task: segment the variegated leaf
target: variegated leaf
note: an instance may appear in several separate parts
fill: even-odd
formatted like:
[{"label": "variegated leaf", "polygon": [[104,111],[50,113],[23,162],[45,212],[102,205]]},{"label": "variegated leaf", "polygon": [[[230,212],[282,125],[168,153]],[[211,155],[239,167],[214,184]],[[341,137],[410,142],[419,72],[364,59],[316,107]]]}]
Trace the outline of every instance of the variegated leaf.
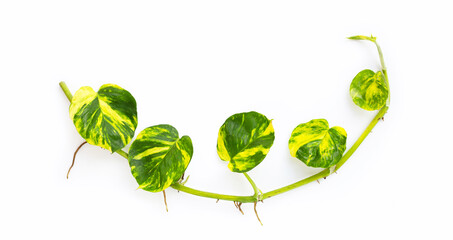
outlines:
[{"label": "variegated leaf", "polygon": [[342,128],[337,126],[335,127],[329,128],[328,122],[324,119],[315,119],[297,126],[293,131],[289,140],[289,144],[290,154],[304,162],[307,166],[314,167],[327,168],[335,165],[341,159],[346,147],[346,140],[347,136],[346,131]]},{"label": "variegated leaf", "polygon": [[137,182],[140,188],[147,191],[156,192],[164,190],[172,184],[180,179],[185,171],[193,155],[193,147],[190,137],[186,136],[179,138],[177,130],[173,127],[169,125],[156,125],[145,129],[140,133],[132,144],[129,151],[129,163],[131,171]]},{"label": "variegated leaf", "polygon": [[363,109],[371,111],[381,109],[386,103],[389,96],[389,87],[385,78],[385,77],[381,71],[375,73],[371,70],[367,69],[360,72],[355,76],[350,86],[350,95],[352,98],[354,103]]},{"label": "variegated leaf", "polygon": [[269,120],[262,114],[255,112],[248,112],[233,115],[226,120],[219,130],[217,145],[217,151],[220,158],[225,161],[229,161],[228,168],[234,172],[246,172],[252,169],[262,162],[272,146],[274,139],[274,131],[271,120]]},{"label": "variegated leaf", "polygon": [[127,144],[128,144],[134,135],[137,124],[137,113],[136,102],[132,95],[127,91],[116,85],[112,84],[106,84],[101,87],[97,93],[90,87],[82,87],[75,93],[72,99],[69,112],[75,126],[80,135],[90,144],[102,147],[113,152],[123,148]]}]

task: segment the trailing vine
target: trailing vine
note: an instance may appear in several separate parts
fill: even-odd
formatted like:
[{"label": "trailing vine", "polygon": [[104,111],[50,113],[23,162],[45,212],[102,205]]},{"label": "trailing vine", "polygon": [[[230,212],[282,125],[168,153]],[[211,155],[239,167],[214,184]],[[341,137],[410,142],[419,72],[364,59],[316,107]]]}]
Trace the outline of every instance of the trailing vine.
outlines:
[{"label": "trailing vine", "polygon": [[[381,69],[375,72],[368,69],[361,71],[355,76],[350,85],[350,95],[354,103],[363,109],[370,111],[378,111],[374,118],[348,151],[346,151],[347,132],[340,126],[329,127],[328,121],[324,119],[315,119],[295,127],[288,142],[290,154],[308,166],[325,169],[318,173],[283,187],[263,193],[247,173],[263,161],[273,144],[275,136],[272,121],[262,114],[255,112],[238,113],[229,117],[219,129],[217,144],[217,152],[221,160],[226,161],[230,171],[243,174],[253,188],[254,194],[249,196],[228,195],[203,191],[185,186],[184,173],[192,158],[193,152],[192,140],[188,135],[180,137],[177,130],[171,125],[163,124],[149,127],[141,131],[132,142],[137,125],[137,111],[135,99],[128,91],[114,84],[105,84],[96,92],[90,87],[82,87],[73,96],[65,83],[60,81],[61,88],[70,102],[69,114],[78,132],[86,140],[75,151],[72,163],[67,175],[73,166],[78,151],[86,143],[98,146],[120,155],[128,160],[132,174],[141,189],[152,192],[162,192],[167,210],[165,190],[169,187],[193,195],[220,200],[232,201],[238,210],[243,214],[241,207],[242,203],[254,203],[254,211],[260,222],[256,208],[256,203],[326,177],[340,169],[345,162],[349,159],[375,126],[379,120],[383,119],[389,107],[390,95],[388,77],[382,51],[375,37],[359,36],[349,37],[353,40],[366,40],[374,43],[379,54]],[[132,141],[128,152],[121,150]]]}]

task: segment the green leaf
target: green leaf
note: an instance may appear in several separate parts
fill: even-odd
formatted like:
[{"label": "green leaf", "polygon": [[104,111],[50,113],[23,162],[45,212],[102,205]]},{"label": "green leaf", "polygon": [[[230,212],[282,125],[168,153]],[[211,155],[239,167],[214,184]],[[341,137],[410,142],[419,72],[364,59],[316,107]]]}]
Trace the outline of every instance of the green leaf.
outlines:
[{"label": "green leaf", "polygon": [[191,160],[193,153],[193,148],[191,138],[186,136],[179,138],[177,130],[172,126],[163,124],[149,127],[140,132],[136,139],[132,144],[129,151],[129,163],[132,173],[141,189],[153,192],[158,192],[164,190],[181,178]]},{"label": "green leaf", "polygon": [[127,91],[116,85],[112,84],[106,84],[101,87],[97,93],[90,87],[82,87],[75,93],[72,99],[69,111],[75,126],[80,135],[90,144],[102,147],[113,152],[123,148],[127,144],[128,144],[134,135],[137,124],[137,113],[136,102],[132,95]]},{"label": "green leaf", "polygon": [[255,112],[248,112],[246,113],[241,113],[230,116],[221,127],[218,134],[217,149],[218,154],[221,159],[229,162],[228,167],[231,171],[243,173],[252,169],[263,161],[273,144],[274,138],[274,131],[271,120],[269,120],[262,114]]},{"label": "green leaf", "polygon": [[381,71],[375,73],[371,70],[367,69],[360,72],[356,75],[351,83],[350,88],[350,95],[354,103],[363,109],[371,111],[381,109],[385,105],[387,100],[389,96],[389,87],[385,78],[385,77]]},{"label": "green leaf", "polygon": [[335,127],[329,128],[328,122],[324,119],[315,119],[305,123],[298,125],[293,131],[289,140],[289,144],[290,154],[303,162],[308,166],[313,167],[327,168],[336,165],[341,158],[346,148],[346,140],[347,136],[346,131],[342,128],[337,126]]}]

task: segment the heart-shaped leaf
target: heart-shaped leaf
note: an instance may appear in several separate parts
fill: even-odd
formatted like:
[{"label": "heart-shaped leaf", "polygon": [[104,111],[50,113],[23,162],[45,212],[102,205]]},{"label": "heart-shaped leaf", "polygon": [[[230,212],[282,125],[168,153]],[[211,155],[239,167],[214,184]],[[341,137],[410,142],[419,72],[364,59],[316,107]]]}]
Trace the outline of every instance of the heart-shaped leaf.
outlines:
[{"label": "heart-shaped leaf", "polygon": [[248,112],[231,115],[220,128],[217,143],[217,151],[220,158],[225,161],[229,161],[228,168],[234,172],[246,172],[252,169],[263,161],[273,144],[274,138],[274,131],[271,120],[269,120],[262,114],[255,112]]},{"label": "heart-shaped leaf", "polygon": [[342,156],[346,148],[346,140],[347,136],[346,131],[342,128],[337,126],[335,127],[329,128],[328,122],[324,119],[315,119],[297,126],[293,131],[289,140],[289,144],[290,154],[304,162],[307,166],[314,167],[328,168],[338,163]]},{"label": "heart-shaped leaf", "polygon": [[129,163],[132,173],[141,189],[153,192],[158,192],[166,189],[172,184],[180,179],[185,171],[193,155],[193,148],[191,138],[186,136],[179,138],[177,130],[173,127],[169,125],[158,125],[149,127],[140,132],[136,139],[132,144],[129,151]]},{"label": "heart-shaped leaf", "polygon": [[123,148],[127,144],[128,144],[134,135],[137,124],[137,113],[136,102],[132,95],[127,91],[116,85],[112,84],[106,84],[101,87],[97,93],[90,87],[82,87],[73,96],[70,107],[70,116],[79,134],[89,143],[109,150],[113,152]]},{"label": "heart-shaped leaf", "polygon": [[352,98],[354,103],[363,109],[371,111],[381,109],[386,103],[389,96],[389,87],[385,78],[385,77],[381,71],[375,73],[371,70],[367,69],[360,72],[356,75],[351,83],[350,88],[350,95]]}]

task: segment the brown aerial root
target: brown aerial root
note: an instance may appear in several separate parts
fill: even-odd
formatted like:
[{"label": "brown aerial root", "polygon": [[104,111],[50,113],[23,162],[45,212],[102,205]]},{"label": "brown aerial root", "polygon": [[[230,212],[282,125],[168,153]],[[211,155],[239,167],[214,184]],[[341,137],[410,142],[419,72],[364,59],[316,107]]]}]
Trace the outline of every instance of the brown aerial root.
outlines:
[{"label": "brown aerial root", "polygon": [[220,202],[219,201],[219,199],[217,199],[216,203]]},{"label": "brown aerial root", "polygon": [[237,205],[239,210],[242,214],[243,216],[244,214],[244,213],[241,208],[242,202],[239,202],[238,205]]},{"label": "brown aerial root", "polygon": [[161,191],[163,192],[164,201],[166,209],[167,213],[168,211],[168,207],[166,199],[166,195],[165,190]]},{"label": "brown aerial root", "polygon": [[257,207],[257,202],[254,202],[254,210],[257,218],[261,225],[263,226],[263,224],[260,219],[257,212],[256,205]]},{"label": "brown aerial root", "polygon": [[244,213],[241,208],[242,202],[237,202],[235,201],[233,202],[236,208],[244,215]]},{"label": "brown aerial root", "polygon": [[67,176],[67,180],[69,176],[69,174],[71,170],[74,165],[76,156],[78,152],[84,144],[88,143],[86,141],[84,142],[78,147],[74,153],[73,160],[71,165],[69,169],[68,168]]}]

